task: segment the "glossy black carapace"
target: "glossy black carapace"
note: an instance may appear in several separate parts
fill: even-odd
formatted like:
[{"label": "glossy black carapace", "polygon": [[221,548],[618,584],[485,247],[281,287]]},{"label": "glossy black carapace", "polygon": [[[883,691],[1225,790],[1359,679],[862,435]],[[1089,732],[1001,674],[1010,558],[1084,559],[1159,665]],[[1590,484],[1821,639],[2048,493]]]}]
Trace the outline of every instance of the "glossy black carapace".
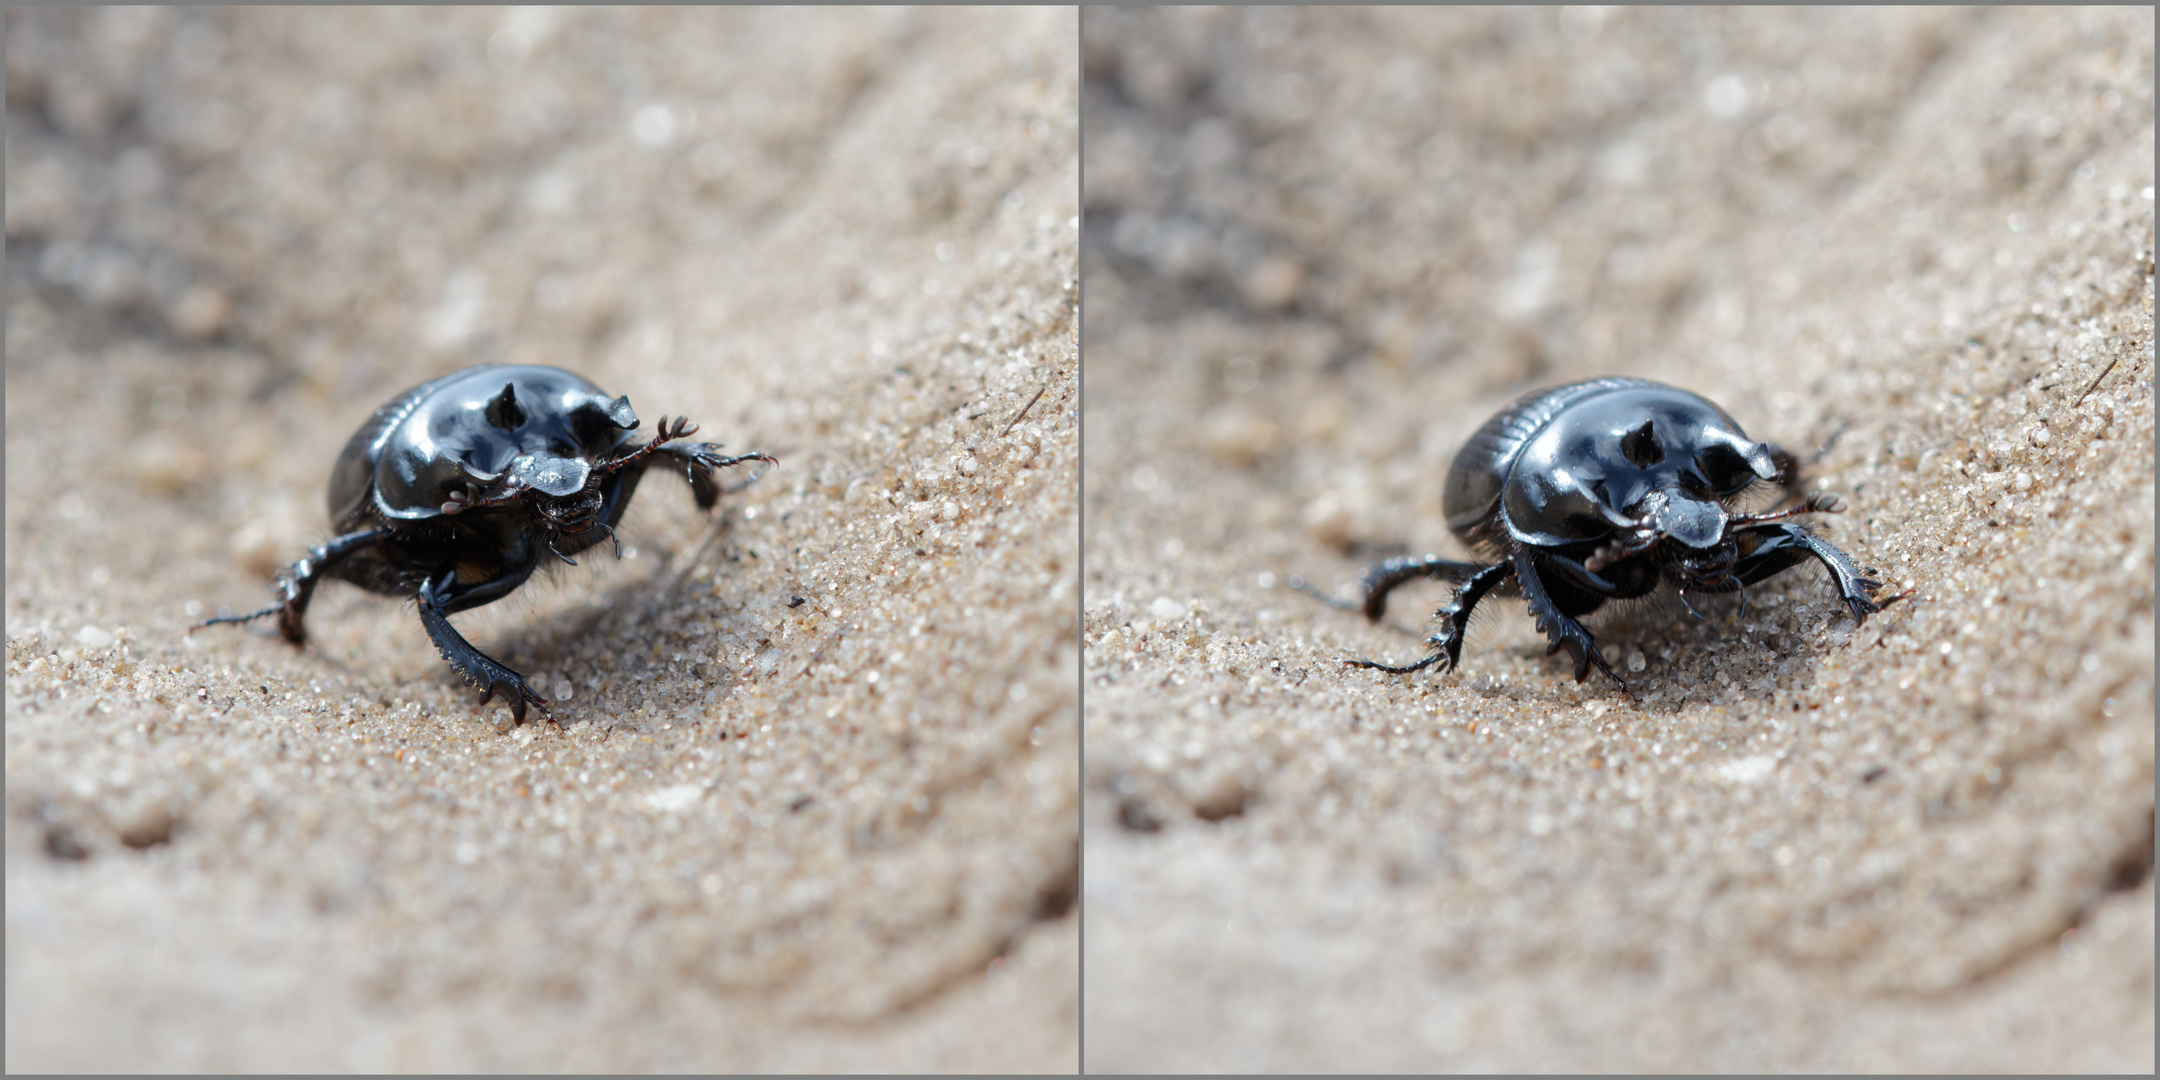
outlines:
[{"label": "glossy black carapace", "polygon": [[778,462],[763,452],[724,457],[717,444],[682,442],[697,429],[685,420],[661,419],[651,440],[633,445],[631,434],[640,424],[626,397],[611,398],[579,375],[549,366],[480,365],[422,384],[384,404],[351,438],[331,471],[327,502],[336,535],[279,574],[276,604],[247,615],[214,617],[195,626],[247,622],[276,614],[281,635],[296,646],[305,642],[303,620],[315,586],[322,577],[341,579],[376,593],[414,599],[424,628],[445,659],[466,682],[483,690],[482,704],[502,693],[521,724],[529,704],[547,713],[546,702],[519,674],[477,650],[450,625],[447,615],[493,602],[517,590],[548,556],[575,566],[571,556],[611,538],[645,470],[659,463],[685,477],[700,508],[711,510],[722,490],[712,470],[749,461]]},{"label": "glossy black carapace", "polygon": [[1434,578],[1458,583],[1452,599],[1438,610],[1430,657],[1399,667],[1361,660],[1346,663],[1396,673],[1457,666],[1470,613],[1485,596],[1508,582],[1521,591],[1553,654],[1566,648],[1581,682],[1593,665],[1628,690],[1579,621],[1611,599],[1640,598],[1667,581],[1686,592],[1734,592],[1812,558],[1826,568],[1857,623],[1884,607],[1867,595],[1880,588],[1849,557],[1788,517],[1839,510],[1837,497],[1818,493],[1783,511],[1756,514],[1736,512],[1752,488],[1772,482],[1793,493],[1800,485],[1799,466],[1789,452],[1751,439],[1723,410],[1697,394],[1638,378],[1605,378],[1532,392],[1513,401],[1477,431],[1456,458],[1444,484],[1442,506],[1452,532],[1488,562],[1460,562],[1431,556],[1389,559],[1371,568],[1361,581],[1364,615],[1379,620],[1391,590],[1412,579]]}]

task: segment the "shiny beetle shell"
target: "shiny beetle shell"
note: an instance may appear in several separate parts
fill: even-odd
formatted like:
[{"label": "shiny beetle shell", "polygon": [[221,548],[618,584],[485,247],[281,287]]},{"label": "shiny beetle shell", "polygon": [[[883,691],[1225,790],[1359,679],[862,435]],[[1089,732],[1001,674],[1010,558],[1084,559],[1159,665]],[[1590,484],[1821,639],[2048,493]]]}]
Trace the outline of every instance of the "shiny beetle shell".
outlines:
[{"label": "shiny beetle shell", "polygon": [[1366,572],[1360,611],[1378,620],[1391,590],[1412,579],[1433,578],[1457,583],[1453,598],[1438,610],[1429,657],[1401,667],[1354,659],[1348,664],[1398,673],[1457,666],[1470,615],[1482,598],[1504,587],[1521,591],[1552,652],[1569,651],[1579,681],[1595,666],[1628,692],[1579,620],[1611,600],[1641,597],[1668,583],[1680,592],[1734,592],[1809,560],[1822,564],[1857,624],[1898,597],[1878,603],[1869,596],[1881,584],[1865,576],[1847,555],[1789,517],[1839,510],[1836,497],[1820,493],[1782,511],[1746,514],[1738,505],[1760,483],[1777,483],[1791,496],[1801,487],[1798,463],[1777,446],[1752,440],[1726,412],[1700,395],[1648,380],[1606,377],[1533,392],[1515,399],[1475,432],[1450,466],[1441,501],[1451,532],[1488,562],[1462,562],[1429,555],[1386,560]]},{"label": "shiny beetle shell", "polygon": [[455,501],[506,479],[555,497],[569,496],[586,485],[592,463],[625,445],[639,422],[626,397],[612,399],[583,377],[554,367],[480,365],[417,386],[383,406],[351,437],[333,469],[328,495],[331,520],[344,531],[371,510],[385,518],[412,521],[438,516]]},{"label": "shiny beetle shell", "polygon": [[[1513,401],[1471,436],[1451,466],[1443,490],[1443,512],[1453,533],[1474,549],[1495,552],[1502,532],[1519,544],[1547,547],[1605,538],[1629,521],[1620,513],[1656,490],[1680,490],[1700,496],[1692,501],[1711,506],[1734,496],[1758,480],[1776,480],[1780,472],[1768,446],[1750,440],[1729,414],[1699,395],[1648,380],[1607,377],[1528,394]],[[1723,517],[1707,511],[1685,515],[1674,514],[1696,547],[1713,543]]]}]

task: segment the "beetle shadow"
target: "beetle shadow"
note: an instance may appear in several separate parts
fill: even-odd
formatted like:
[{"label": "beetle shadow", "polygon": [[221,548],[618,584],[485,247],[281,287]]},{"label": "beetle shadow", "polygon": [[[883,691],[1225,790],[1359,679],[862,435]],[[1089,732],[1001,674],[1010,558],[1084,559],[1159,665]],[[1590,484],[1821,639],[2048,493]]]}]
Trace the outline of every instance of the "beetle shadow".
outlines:
[{"label": "beetle shadow", "polygon": [[[651,552],[650,570],[623,575],[624,567],[594,573],[604,579],[587,600],[544,604],[493,637],[488,650],[550,699],[550,715],[562,727],[629,713],[660,698],[665,709],[696,711],[700,703],[731,694],[745,673],[741,666],[716,661],[715,640],[758,635],[764,627],[756,600],[764,591],[748,586],[697,599],[691,610],[672,620],[654,618],[657,614],[681,609],[697,569],[711,567],[710,579],[728,578],[722,567],[758,561],[757,552],[728,543],[735,524],[732,510],[722,509],[694,542],[680,546],[657,543],[621,561],[643,563]],[[473,691],[446,669],[440,675],[463,691]]]},{"label": "beetle shadow", "polygon": [[[1682,595],[1668,587],[1641,598],[1615,602],[1586,622],[1618,674],[1628,680],[1638,709],[1669,714],[1695,704],[1728,703],[1735,697],[1765,702],[1805,692],[1816,683],[1821,660],[1830,651],[1860,644],[1850,613],[1835,598],[1819,603],[1807,598],[1811,582],[1797,581],[1751,586],[1744,601],[1737,593]],[[1591,680],[1602,678],[1593,668]]]},{"label": "beetle shadow", "polygon": [[[1602,693],[1642,711],[1670,714],[1692,704],[1722,700],[1734,692],[1768,698],[1803,694],[1816,683],[1821,658],[1828,650],[1871,645],[1834,598],[1826,607],[1808,599],[1809,582],[1763,583],[1748,589],[1744,604],[1739,593],[1682,595],[1668,586],[1639,598],[1611,600],[1582,620],[1615,672],[1629,684],[1627,694],[1593,665],[1583,685],[1587,697]],[[1542,635],[1516,639],[1530,622],[1519,587],[1510,584],[1496,590],[1472,613],[1463,648],[1464,668],[1440,677],[1461,681],[1462,688],[1487,699],[1518,699],[1539,680],[1551,677],[1556,688],[1573,681],[1573,661],[1564,650],[1549,654]],[[1468,671],[1481,650],[1515,658],[1524,678],[1495,679]],[[1420,627],[1397,615],[1391,613],[1378,624],[1406,637],[1422,641],[1433,627],[1429,616]],[[1447,591],[1435,590],[1432,608],[1446,603]],[[1353,610],[1323,595],[1331,606]]]}]

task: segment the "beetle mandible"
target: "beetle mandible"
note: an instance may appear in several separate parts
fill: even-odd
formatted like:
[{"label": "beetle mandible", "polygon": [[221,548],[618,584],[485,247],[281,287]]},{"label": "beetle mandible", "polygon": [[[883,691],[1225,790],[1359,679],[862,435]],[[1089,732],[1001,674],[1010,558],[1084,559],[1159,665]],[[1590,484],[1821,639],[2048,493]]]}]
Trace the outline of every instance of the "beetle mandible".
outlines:
[{"label": "beetle mandible", "polygon": [[548,555],[574,566],[572,556],[616,535],[614,531],[646,469],[663,462],[686,478],[699,509],[710,511],[723,491],[712,470],[751,461],[778,462],[768,454],[721,455],[719,444],[683,442],[698,429],[685,419],[661,418],[651,441],[631,444],[639,421],[626,396],[613,398],[572,372],[545,366],[478,365],[416,386],[379,408],[350,439],[331,470],[327,504],[337,536],[280,571],[273,605],[249,614],[208,618],[190,628],[248,622],[276,614],[279,633],[295,646],[305,643],[304,615],[319,579],[338,578],[379,594],[413,599],[430,640],[465,683],[483,689],[482,706],[501,692],[520,725],[530,704],[547,716],[547,703],[520,674],[476,649],[450,625],[447,616],[498,600],[519,588]]},{"label": "beetle mandible", "polygon": [[1433,556],[1392,558],[1373,566],[1362,578],[1362,613],[1378,621],[1391,591],[1412,579],[1435,578],[1457,584],[1453,597],[1437,611],[1430,656],[1403,667],[1350,659],[1348,665],[1404,674],[1432,666],[1456,668],[1470,615],[1480,601],[1507,582],[1520,590],[1552,653],[1568,650],[1579,683],[1594,666],[1630,693],[1579,621],[1609,600],[1642,597],[1669,580],[1680,592],[1735,592],[1812,558],[1824,566],[1857,625],[1902,595],[1878,602],[1870,597],[1882,584],[1864,575],[1850,557],[1789,517],[1841,510],[1836,495],[1814,494],[1789,509],[1767,513],[1735,512],[1752,488],[1769,481],[1793,493],[1801,484],[1799,462],[1776,445],[1752,440],[1724,410],[1695,393],[1639,378],[1607,377],[1535,391],[1516,398],[1474,433],[1454,461],[1444,484],[1442,506],[1452,534],[1489,562],[1462,562]]}]

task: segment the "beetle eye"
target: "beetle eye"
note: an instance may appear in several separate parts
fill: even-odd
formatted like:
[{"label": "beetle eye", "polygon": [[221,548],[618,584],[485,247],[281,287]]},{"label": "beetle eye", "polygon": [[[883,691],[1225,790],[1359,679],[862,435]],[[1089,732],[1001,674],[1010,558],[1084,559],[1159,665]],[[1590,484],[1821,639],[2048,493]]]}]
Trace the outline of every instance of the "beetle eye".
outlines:
[{"label": "beetle eye", "polygon": [[1649,468],[1662,462],[1665,456],[1663,448],[1657,441],[1652,421],[1646,419],[1641,426],[1622,436],[1620,447],[1623,455],[1630,463],[1640,468]]}]

